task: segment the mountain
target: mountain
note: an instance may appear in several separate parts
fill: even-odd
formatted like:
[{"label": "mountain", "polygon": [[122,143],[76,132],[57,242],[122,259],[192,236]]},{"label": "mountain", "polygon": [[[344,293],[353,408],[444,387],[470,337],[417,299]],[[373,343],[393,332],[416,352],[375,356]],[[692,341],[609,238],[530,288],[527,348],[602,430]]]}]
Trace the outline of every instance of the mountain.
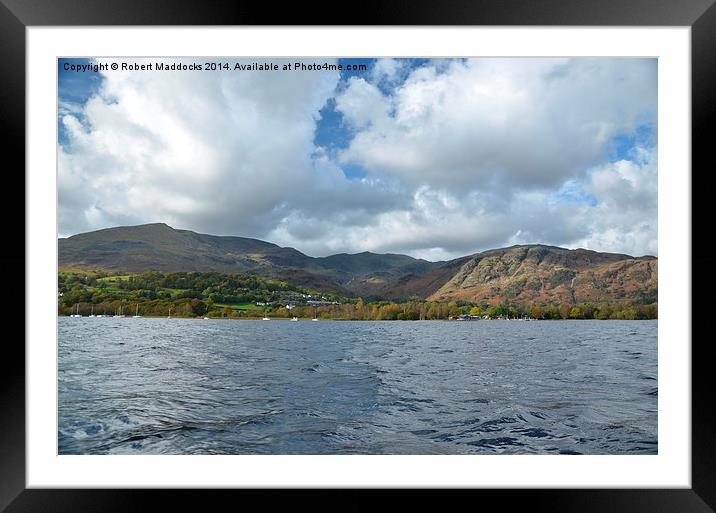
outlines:
[{"label": "mountain", "polygon": [[363,294],[370,295],[401,277],[411,273],[421,274],[441,264],[417,259],[403,255],[382,255],[366,252],[353,255],[341,254],[320,258],[310,257],[296,250],[255,239],[239,237],[206,235],[186,230],[178,230],[162,223],[110,228],[58,239],[58,259],[60,268],[100,269],[138,273],[150,270],[167,272],[178,271],[207,271],[249,273],[283,280],[303,287],[349,295]]},{"label": "mountain", "polygon": [[657,301],[658,285],[658,260],[651,256],[636,258],[621,254],[603,253],[582,249],[571,250],[543,245],[525,245],[488,251],[451,262],[451,271],[455,270],[451,277],[426,297],[432,300],[464,299],[479,303],[494,303],[497,299],[522,304],[554,302],[570,304],[589,302],[603,302],[625,300],[652,303]]},{"label": "mountain", "polygon": [[339,254],[316,259],[318,265],[325,269],[333,270],[342,280],[342,286],[357,295],[377,295],[395,297],[391,290],[398,281],[406,276],[421,275],[443,264],[443,262],[431,262],[397,254],[378,254],[367,252],[355,254]]},{"label": "mountain", "polygon": [[58,239],[59,267],[64,268],[88,268],[130,272],[159,271],[208,271],[249,273],[282,280],[303,287],[346,295],[378,296],[392,299],[412,296],[441,301],[461,299],[493,304],[505,301],[525,304],[536,302],[573,303],[629,300],[647,303],[656,301],[658,290],[658,260],[650,255],[637,258],[623,254],[603,253],[582,249],[571,250],[547,245],[523,245],[491,250],[445,262],[430,262],[403,255],[370,253],[340,254],[317,258],[308,256],[297,250],[250,238],[207,235],[173,228],[163,223],[111,228]]}]

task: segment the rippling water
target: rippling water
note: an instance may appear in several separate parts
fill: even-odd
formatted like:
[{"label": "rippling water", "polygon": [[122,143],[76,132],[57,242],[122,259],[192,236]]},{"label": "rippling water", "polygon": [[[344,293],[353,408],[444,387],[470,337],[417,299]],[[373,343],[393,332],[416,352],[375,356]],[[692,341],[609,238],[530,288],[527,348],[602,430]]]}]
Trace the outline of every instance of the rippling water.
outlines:
[{"label": "rippling water", "polygon": [[612,454],[657,453],[657,321],[497,321],[451,322],[244,321],[63,317],[59,319],[59,423],[58,438],[59,454],[420,454],[495,453]]}]

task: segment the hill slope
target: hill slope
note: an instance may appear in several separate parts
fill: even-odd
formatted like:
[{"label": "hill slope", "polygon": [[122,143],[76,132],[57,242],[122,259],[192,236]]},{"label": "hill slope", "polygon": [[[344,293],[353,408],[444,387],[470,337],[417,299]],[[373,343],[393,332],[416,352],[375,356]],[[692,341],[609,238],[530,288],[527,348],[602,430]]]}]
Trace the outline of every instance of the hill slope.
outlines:
[{"label": "hill slope", "polygon": [[658,260],[653,257],[634,258],[628,255],[596,252],[582,249],[573,250],[543,245],[528,245],[492,250],[444,262],[430,262],[403,255],[369,253],[341,254],[318,258],[308,256],[292,248],[286,248],[256,239],[207,235],[185,230],[176,230],[162,223],[136,226],[112,228],[77,235],[58,241],[59,267],[64,268],[90,268],[139,273],[150,270],[163,271],[211,271],[254,274],[283,280],[298,286],[348,295],[379,296],[390,298],[414,296],[441,301],[463,299],[478,303],[570,303],[620,301],[656,302],[658,289]]},{"label": "hill slope", "polygon": [[58,239],[59,267],[64,268],[100,269],[138,273],[150,270],[167,272],[178,271],[211,271],[255,274],[280,279],[304,287],[346,294],[374,294],[377,289],[413,272],[422,273],[442,264],[415,259],[404,255],[380,255],[367,252],[353,255],[342,254],[321,258],[310,257],[296,250],[255,239],[201,234],[186,230],[177,230],[163,223],[111,228]]},{"label": "hill slope", "polygon": [[434,300],[465,299],[478,303],[482,302],[493,303],[504,301],[522,303],[572,303],[630,300],[642,302],[653,302],[657,301],[658,281],[658,260],[653,257],[635,258],[627,255],[596,252],[582,249],[573,250],[539,245],[528,245],[488,251],[454,262],[457,271],[427,298]]}]

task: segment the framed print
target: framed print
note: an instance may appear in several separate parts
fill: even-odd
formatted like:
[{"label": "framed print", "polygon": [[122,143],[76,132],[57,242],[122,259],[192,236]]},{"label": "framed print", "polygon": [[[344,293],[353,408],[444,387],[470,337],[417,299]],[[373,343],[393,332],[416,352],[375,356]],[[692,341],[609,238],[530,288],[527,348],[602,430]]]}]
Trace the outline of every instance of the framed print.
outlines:
[{"label": "framed print", "polygon": [[[25,336],[22,347],[10,337],[3,379],[0,506],[9,512],[139,509],[150,500],[178,500],[175,507],[195,510],[213,497],[246,493],[254,488],[468,488],[479,494],[521,498],[532,509],[570,511],[712,511],[716,503],[709,337],[691,336],[708,317],[707,301],[691,293],[709,290],[711,256],[705,239],[708,205],[707,165],[706,130],[713,113],[714,6],[697,0],[679,6],[551,1],[531,11],[510,2],[378,5],[342,22],[289,9],[272,13],[255,6],[178,9],[177,3],[118,4],[106,12],[95,4],[3,2],[2,13],[5,154],[16,155],[24,176],[7,172],[25,191],[25,233],[8,222],[9,240],[25,241]],[[17,243],[4,259],[7,266],[21,266]],[[19,299],[8,293],[6,310],[16,312]]]}]

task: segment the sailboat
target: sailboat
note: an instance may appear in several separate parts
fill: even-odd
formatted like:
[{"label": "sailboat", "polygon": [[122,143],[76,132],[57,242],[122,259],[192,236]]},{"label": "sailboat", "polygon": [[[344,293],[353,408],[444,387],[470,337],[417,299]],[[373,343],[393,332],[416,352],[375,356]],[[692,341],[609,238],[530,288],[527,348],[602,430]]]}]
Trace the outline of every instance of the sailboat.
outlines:
[{"label": "sailboat", "polygon": [[167,317],[168,319],[171,318],[171,307],[169,307],[169,312]]},{"label": "sailboat", "polygon": [[91,313],[89,317],[93,317],[91,318],[95,317],[94,313],[93,312],[93,308],[94,310],[93,304],[91,308]]},{"label": "sailboat", "polygon": [[81,317],[81,315],[79,313],[79,304],[76,304],[76,312],[75,314],[71,314],[70,317]]},{"label": "sailboat", "polygon": [[124,316],[122,314],[121,316],[122,310],[122,306],[120,306],[117,312],[118,313],[114,315],[115,318],[119,318]]},{"label": "sailboat", "polygon": [[267,316],[267,312],[266,310],[264,316],[262,320],[264,321],[268,321],[271,319]]},{"label": "sailboat", "polygon": [[295,316],[290,320],[293,321],[297,321],[299,320],[297,316],[296,318]]},{"label": "sailboat", "polygon": [[317,308],[315,309],[314,318],[310,319],[313,321],[318,321],[317,314]]},{"label": "sailboat", "polygon": [[134,314],[133,318],[139,318],[142,317],[138,315],[138,306],[139,308],[138,302],[136,306],[135,315]]}]

